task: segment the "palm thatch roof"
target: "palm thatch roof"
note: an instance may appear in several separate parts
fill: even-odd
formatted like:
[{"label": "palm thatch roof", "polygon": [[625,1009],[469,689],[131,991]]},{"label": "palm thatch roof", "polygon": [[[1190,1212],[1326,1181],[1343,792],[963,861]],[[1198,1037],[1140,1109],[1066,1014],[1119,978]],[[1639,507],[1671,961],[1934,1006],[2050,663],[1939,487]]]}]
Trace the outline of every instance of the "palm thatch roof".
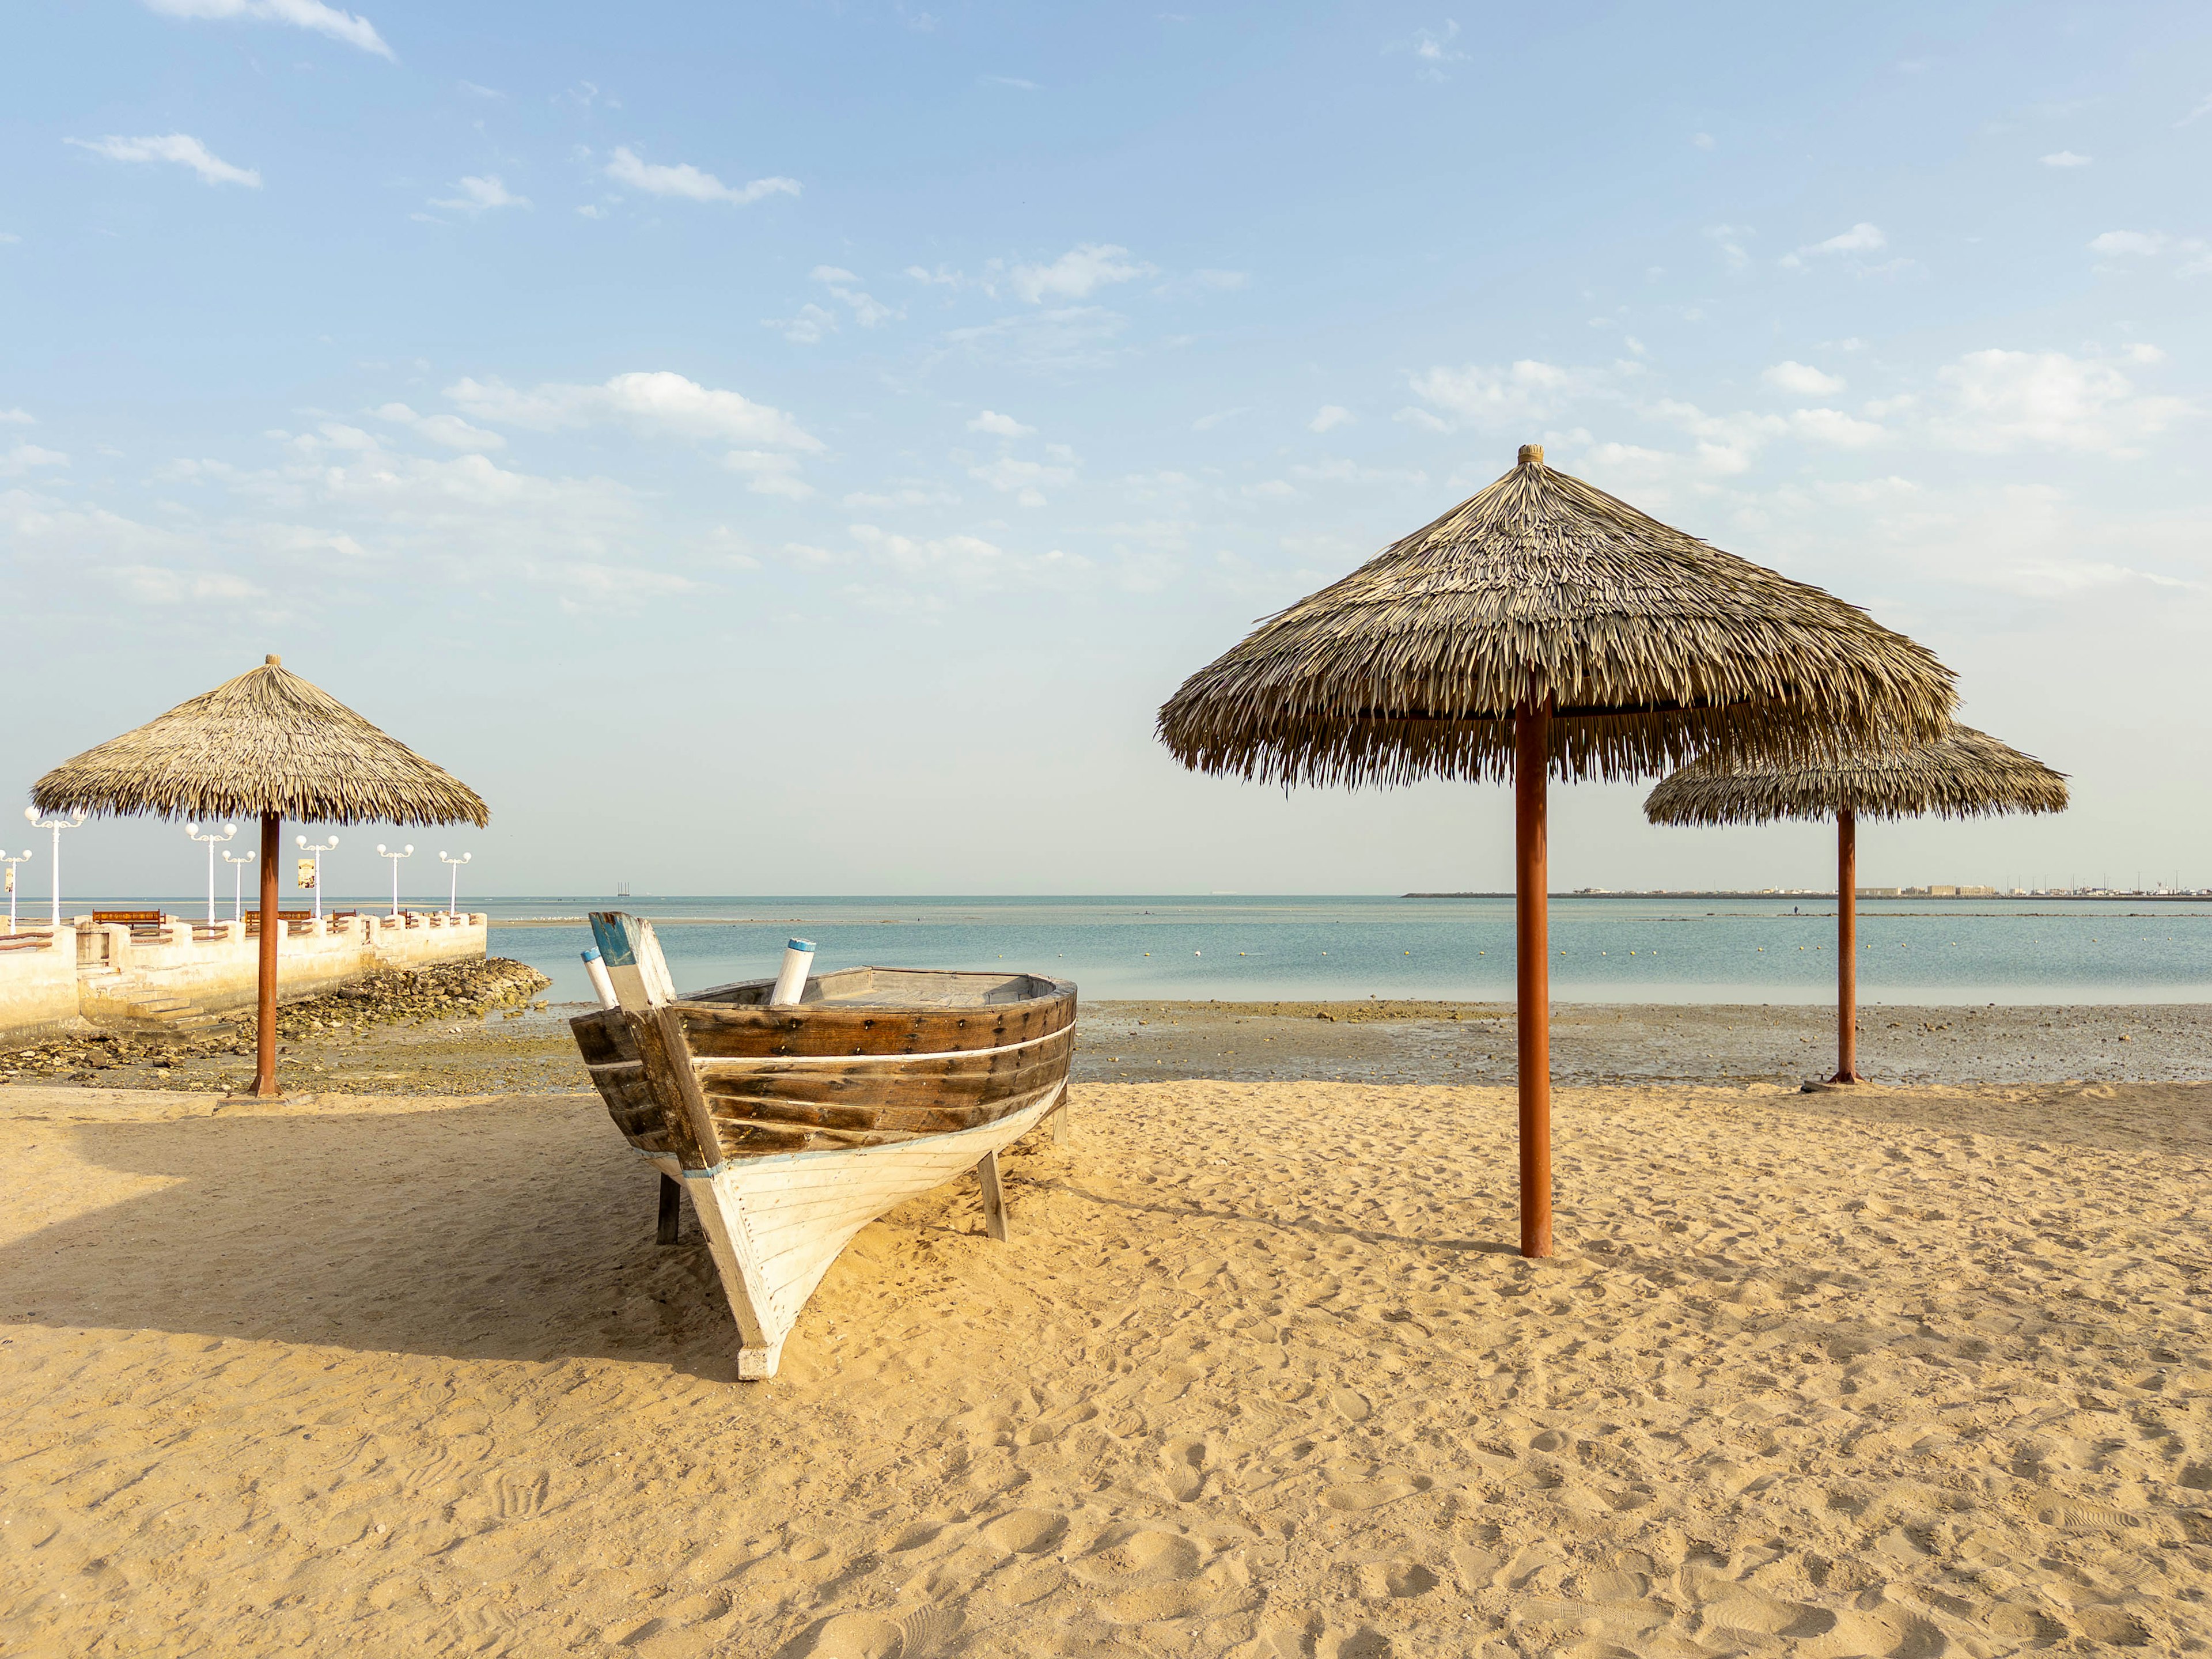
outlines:
[{"label": "palm thatch roof", "polygon": [[1957,818],[2014,812],[2057,812],[2069,804],[2065,775],[1982,732],[1955,725],[1936,742],[1796,766],[1732,768],[1712,758],[1693,762],[1664,780],[1645,801],[1646,817],[1653,823],[1713,825],[1763,823],[1782,818],[1826,820],[1846,810],[1859,817],[1889,818],[1935,815]]},{"label": "palm thatch roof", "polygon": [[251,818],[265,814],[320,823],[488,823],[488,808],[473,791],[315,686],[287,671],[272,653],[264,664],[55,769],[37,781],[31,799],[43,811],[82,809],[95,813],[187,817]]},{"label": "palm thatch roof", "polygon": [[1514,706],[1526,696],[1556,698],[1551,770],[1570,776],[1648,777],[1703,753],[1809,760],[1849,747],[1931,739],[1947,726],[1955,700],[1952,674],[1925,648],[1826,592],[1723,551],[1543,463],[1540,447],[1526,446],[1514,471],[1335,583],[1267,619],[1242,643],[1190,678],[1159,712],[1158,738],[1188,767],[1267,781],[1357,784],[1511,775]]}]

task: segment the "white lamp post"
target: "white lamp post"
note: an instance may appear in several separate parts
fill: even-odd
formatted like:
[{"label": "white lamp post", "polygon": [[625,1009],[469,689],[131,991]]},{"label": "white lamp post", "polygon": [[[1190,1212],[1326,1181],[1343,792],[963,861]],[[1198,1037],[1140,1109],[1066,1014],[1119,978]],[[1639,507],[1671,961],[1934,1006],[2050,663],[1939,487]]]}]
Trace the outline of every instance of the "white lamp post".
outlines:
[{"label": "white lamp post", "polygon": [[237,827],[235,823],[226,822],[221,835],[211,831],[205,834],[199,833],[197,823],[189,823],[184,827],[189,839],[207,844],[207,919],[210,925],[216,923],[216,909],[214,866],[216,844],[227,842],[234,836]]},{"label": "white lamp post", "polygon": [[35,828],[50,830],[52,833],[52,863],[50,867],[51,900],[51,926],[58,929],[60,917],[58,854],[59,834],[65,829],[73,829],[82,825],[87,815],[82,808],[76,809],[65,817],[58,815],[42,820],[36,806],[25,808],[24,817]]},{"label": "white lamp post", "polygon": [[0,855],[0,863],[7,866],[6,889],[9,899],[9,931],[11,934],[16,931],[16,907],[17,898],[16,866],[32,857],[33,854],[27,848],[20,856]]},{"label": "white lamp post", "polygon": [[392,861],[392,892],[391,915],[397,918],[400,914],[398,890],[398,860],[412,854],[415,850],[411,844],[407,844],[399,851],[392,851],[381,843],[375,848],[379,855],[386,857]]},{"label": "white lamp post", "polygon": [[313,904],[314,919],[318,926],[322,919],[321,903],[320,860],[323,854],[336,848],[339,840],[334,835],[327,843],[310,843],[303,834],[295,837],[296,845],[310,855],[313,862],[313,882],[314,896]]},{"label": "white lamp post", "polygon": [[254,862],[257,854],[250,850],[240,855],[234,855],[227,850],[222,853],[223,861],[234,867],[234,921],[242,921],[242,873],[244,866]]},{"label": "white lamp post", "polygon": [[471,861],[473,854],[465,853],[457,859],[450,857],[441,850],[439,854],[440,860],[451,867],[451,877],[449,884],[449,897],[448,915],[452,916],[456,913],[459,867]]}]

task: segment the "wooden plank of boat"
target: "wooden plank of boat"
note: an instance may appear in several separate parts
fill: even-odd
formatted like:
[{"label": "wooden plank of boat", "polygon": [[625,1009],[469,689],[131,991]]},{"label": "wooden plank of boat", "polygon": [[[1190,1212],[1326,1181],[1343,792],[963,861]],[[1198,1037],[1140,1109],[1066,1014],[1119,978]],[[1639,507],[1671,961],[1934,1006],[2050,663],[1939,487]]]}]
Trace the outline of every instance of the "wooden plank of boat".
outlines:
[{"label": "wooden plank of boat", "polygon": [[592,924],[620,1006],[572,1020],[582,1055],[618,1129],[690,1194],[740,1332],[739,1376],[772,1376],[784,1343],[813,1290],[853,1235],[894,1206],[973,1169],[982,1183],[986,1231],[1003,1240],[1007,1223],[996,1154],[1050,1115],[1056,1139],[1064,1125],[1077,1003],[1073,984],[1031,975],[854,968],[811,978],[798,1005],[768,1006],[769,980],[723,987],[686,998],[676,993],[649,924],[618,913],[594,913]]}]

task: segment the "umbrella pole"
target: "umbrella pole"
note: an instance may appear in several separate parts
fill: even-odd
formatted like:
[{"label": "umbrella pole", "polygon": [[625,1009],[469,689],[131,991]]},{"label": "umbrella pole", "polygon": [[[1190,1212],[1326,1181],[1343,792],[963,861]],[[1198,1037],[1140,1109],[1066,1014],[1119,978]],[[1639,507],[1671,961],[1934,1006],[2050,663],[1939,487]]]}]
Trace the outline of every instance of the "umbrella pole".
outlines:
[{"label": "umbrella pole", "polygon": [[1856,1069],[1856,823],[1853,811],[1845,808],[1838,813],[1838,1069],[1831,1082],[1848,1084],[1862,1081]]},{"label": "umbrella pole", "polygon": [[1551,699],[1537,703],[1532,696],[1515,711],[1516,1002],[1522,1255],[1545,1259],[1553,1254],[1548,991],[1547,800]]},{"label": "umbrella pole", "polygon": [[262,818],[258,988],[257,1072],[253,1094],[258,1097],[274,1097],[281,1093],[276,1079],[276,1001],[279,921],[277,913],[278,900],[279,819],[276,814],[264,814]]}]

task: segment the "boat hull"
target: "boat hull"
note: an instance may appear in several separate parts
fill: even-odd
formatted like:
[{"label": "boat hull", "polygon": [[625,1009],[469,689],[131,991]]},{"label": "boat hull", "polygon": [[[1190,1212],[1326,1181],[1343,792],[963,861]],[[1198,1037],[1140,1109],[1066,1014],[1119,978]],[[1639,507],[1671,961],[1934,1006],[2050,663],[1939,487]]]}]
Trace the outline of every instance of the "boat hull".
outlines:
[{"label": "boat hull", "polygon": [[690,1194],[740,1331],[739,1377],[773,1376],[786,1339],[826,1270],[860,1229],[898,1204],[973,1169],[982,1181],[988,1230],[1005,1237],[996,1155],[1054,1112],[1064,1113],[1075,1031],[1076,987],[1039,976],[854,969],[807,981],[800,1003],[768,1006],[769,980],[677,996],[647,922],[608,914],[592,922],[621,1005],[572,1020],[580,1051],[615,1123],[632,1146]]}]

